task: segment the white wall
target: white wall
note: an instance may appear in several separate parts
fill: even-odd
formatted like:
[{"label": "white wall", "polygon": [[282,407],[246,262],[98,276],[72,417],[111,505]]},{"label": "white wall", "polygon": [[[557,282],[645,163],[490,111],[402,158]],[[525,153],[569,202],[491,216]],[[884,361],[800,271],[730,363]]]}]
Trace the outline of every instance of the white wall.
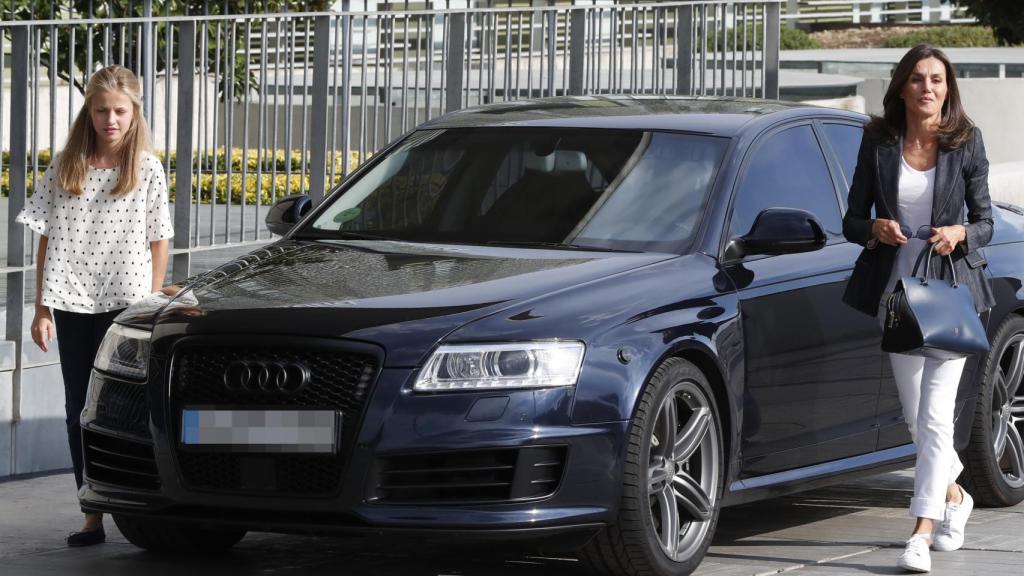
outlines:
[{"label": "white wall", "polygon": [[[979,78],[975,79],[957,79],[963,104],[967,113],[981,129],[984,135],[987,152],[990,162],[994,164],[1024,161],[1024,147],[1021,142],[1024,135],[1024,78]],[[858,89],[858,94],[864,97],[867,113],[878,114],[882,113],[882,99],[889,84],[889,79],[865,79]]]}]

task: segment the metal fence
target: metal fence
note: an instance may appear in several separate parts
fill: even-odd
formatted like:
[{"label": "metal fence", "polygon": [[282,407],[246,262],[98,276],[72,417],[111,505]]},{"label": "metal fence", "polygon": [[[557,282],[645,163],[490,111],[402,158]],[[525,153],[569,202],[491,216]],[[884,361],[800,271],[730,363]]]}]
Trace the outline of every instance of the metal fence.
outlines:
[{"label": "metal fence", "polygon": [[0,22],[0,147],[3,151],[1,184],[6,198],[6,263],[0,272],[6,291],[6,339],[15,342],[14,417],[17,422],[18,394],[27,321],[24,305],[33,300],[35,238],[13,220],[55,149],[62,146],[71,123],[83,101],[82,91],[95,67],[116,63],[137,71],[143,82],[146,114],[172,190],[175,233],[169,275],[177,281],[195,272],[204,251],[227,246],[241,251],[271,239],[262,223],[269,205],[286,194],[305,193],[319,199],[369,155],[423,121],[466,106],[533,97],[592,94],[778,96],[780,0],[710,1],[496,8],[36,20]]},{"label": "metal fence", "polygon": [[903,24],[950,24],[973,23],[977,20],[969,15],[965,6],[960,6],[953,0],[913,0],[891,1],[865,0],[787,0],[782,20],[791,25],[796,23],[805,24],[819,23],[830,24],[840,23]]}]

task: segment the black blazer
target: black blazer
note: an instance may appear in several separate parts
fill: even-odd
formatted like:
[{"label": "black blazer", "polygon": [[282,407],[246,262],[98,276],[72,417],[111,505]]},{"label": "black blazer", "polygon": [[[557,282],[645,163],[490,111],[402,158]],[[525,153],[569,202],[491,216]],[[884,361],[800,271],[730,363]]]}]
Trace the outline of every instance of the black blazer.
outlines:
[{"label": "black blazer", "polygon": [[[993,221],[987,180],[989,167],[980,130],[975,127],[971,137],[960,149],[939,149],[936,167],[931,224],[936,227],[963,223],[964,206],[967,207],[966,241],[959,243],[951,255],[958,280],[969,286],[978,313],[994,306],[995,297],[983,270],[986,263],[978,249],[988,244],[992,237]],[[849,193],[847,211],[843,220],[843,233],[847,240],[866,246],[871,238],[872,220],[870,210],[874,206],[877,217],[899,221],[898,197],[901,151],[899,141],[888,143],[874,143],[866,132],[858,154],[858,161]],[[842,300],[856,309],[876,317],[899,247],[878,243],[875,247],[863,249],[857,260]],[[940,267],[942,277],[951,279],[948,261],[942,258],[946,264]],[[938,264],[937,260],[933,262],[933,273]]]}]

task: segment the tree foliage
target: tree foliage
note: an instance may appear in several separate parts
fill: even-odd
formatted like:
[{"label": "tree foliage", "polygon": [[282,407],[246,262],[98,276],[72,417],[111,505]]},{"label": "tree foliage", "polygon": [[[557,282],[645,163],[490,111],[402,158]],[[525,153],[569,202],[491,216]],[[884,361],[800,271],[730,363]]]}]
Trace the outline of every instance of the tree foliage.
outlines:
[{"label": "tree foliage", "polygon": [[991,26],[1001,45],[1015,45],[1024,44],[1024,9],[1020,0],[958,0],[958,4],[965,6],[968,12],[982,23]]}]

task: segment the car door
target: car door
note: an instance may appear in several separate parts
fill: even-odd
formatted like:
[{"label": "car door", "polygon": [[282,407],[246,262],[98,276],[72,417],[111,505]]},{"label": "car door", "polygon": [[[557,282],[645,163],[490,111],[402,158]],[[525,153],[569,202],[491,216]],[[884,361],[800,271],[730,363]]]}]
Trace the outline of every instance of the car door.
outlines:
[{"label": "car door", "polygon": [[[880,385],[876,415],[876,421],[879,431],[877,449],[881,450],[910,443],[911,439],[903,415],[890,363],[881,354],[880,369]],[[858,150],[863,136],[863,129],[862,125],[843,122],[822,122],[820,126],[837,160],[845,181],[844,192],[848,190],[856,167]],[[878,330],[878,345],[880,349],[881,329]]]},{"label": "car door", "polygon": [[812,212],[823,226],[828,239],[825,247],[817,251],[773,256],[751,256],[722,264],[739,289],[739,305],[745,352],[742,437],[743,476],[750,477],[806,466],[873,451],[876,443],[875,413],[879,386],[880,355],[877,340],[879,328],[875,320],[841,303],[843,290],[860,248],[842,239],[840,202],[835,187],[843,182],[833,178],[811,121],[781,127],[760,137],[748,152],[736,183],[728,229],[729,239],[745,235],[762,209],[776,207],[797,208]]}]

